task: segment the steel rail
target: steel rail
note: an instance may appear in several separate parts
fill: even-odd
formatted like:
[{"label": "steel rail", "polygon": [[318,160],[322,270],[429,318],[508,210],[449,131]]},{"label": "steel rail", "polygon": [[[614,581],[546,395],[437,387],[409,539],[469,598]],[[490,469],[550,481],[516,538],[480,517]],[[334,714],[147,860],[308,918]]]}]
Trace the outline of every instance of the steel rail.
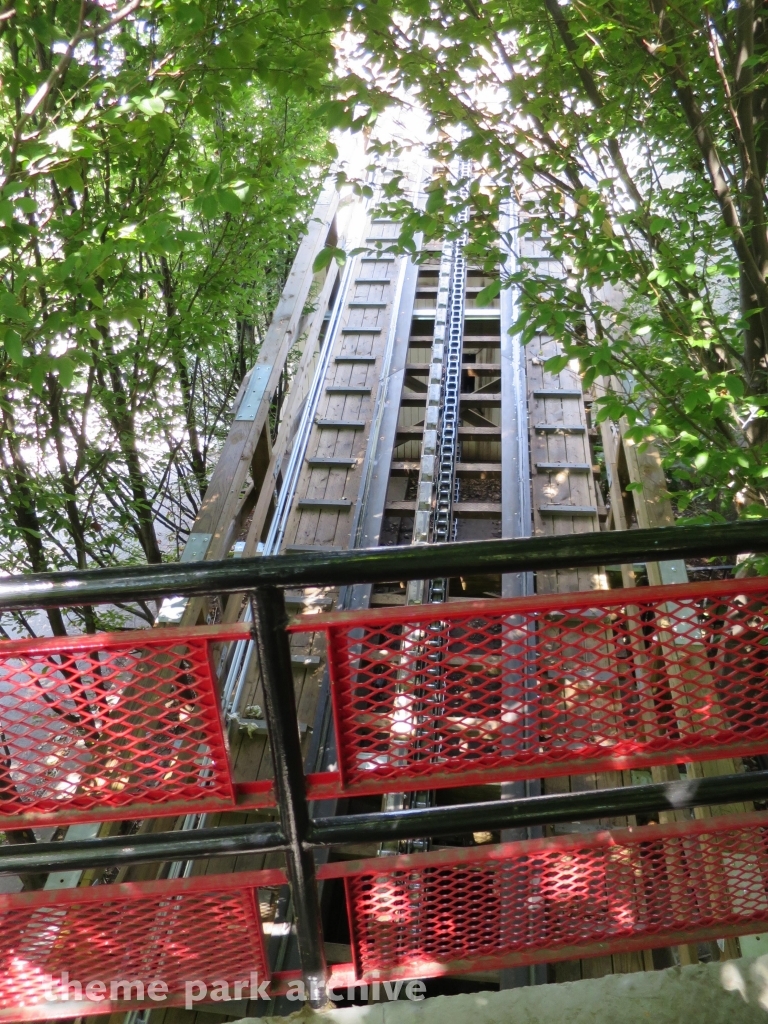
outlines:
[{"label": "steel rail", "polygon": [[245,826],[241,825],[152,833],[94,839],[69,840],[0,846],[0,875],[23,873],[32,870],[25,865],[36,864],[36,871],[82,870],[86,867],[110,867],[164,861],[183,861],[251,853],[263,853],[288,849],[288,842],[277,821]]},{"label": "steel rail", "polygon": [[692,557],[710,557],[768,550],[768,520],[713,526],[686,526],[541,538],[505,539],[362,549],[328,552],[301,552],[276,556],[139,566],[6,577],[0,579],[0,610],[8,611],[159,598],[170,595],[189,596],[245,592],[261,586],[333,586],[426,579],[436,572],[447,575],[502,573]]},{"label": "steel rail", "polygon": [[[607,818],[768,798],[768,770],[751,773],[526,798],[309,819],[302,846],[307,849],[354,843],[465,835],[471,832]],[[114,866],[179,859],[192,860],[214,857],[288,850],[292,845],[275,822],[176,832],[17,845],[0,847],[0,875]]]}]

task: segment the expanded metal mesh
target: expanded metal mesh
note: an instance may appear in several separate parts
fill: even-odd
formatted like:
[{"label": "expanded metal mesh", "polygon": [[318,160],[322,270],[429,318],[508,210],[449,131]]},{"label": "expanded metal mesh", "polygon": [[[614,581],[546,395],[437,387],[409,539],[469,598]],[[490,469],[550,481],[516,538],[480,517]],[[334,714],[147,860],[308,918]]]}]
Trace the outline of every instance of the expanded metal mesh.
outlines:
[{"label": "expanded metal mesh", "polygon": [[768,930],[768,814],[721,818],[716,824],[693,822],[507,844],[501,846],[383,858],[360,865],[348,865],[345,880],[357,977],[416,977],[595,955]]},{"label": "expanded metal mesh", "polygon": [[294,625],[292,630],[325,629],[327,636],[341,775],[345,786],[381,784],[446,786],[482,778],[542,777],[598,768],[618,768],[768,751],[768,581],[760,579],[606,592],[388,609],[315,617],[311,623]]},{"label": "expanded metal mesh", "polygon": [[227,638],[229,631],[205,629],[199,630],[160,630],[0,643],[0,824],[17,824],[20,813],[26,823],[91,811],[99,821],[110,811],[131,805],[147,814],[190,802],[196,807],[232,806],[234,798],[210,653],[211,643]]},{"label": "expanded metal mesh", "polygon": [[252,872],[245,886],[241,877],[105,885],[88,888],[0,896],[0,1019],[42,1019],[119,1009],[120,1003],[159,1006],[183,1001],[186,982],[201,982],[209,988],[216,982],[248,982],[252,972],[268,978],[260,923],[254,893],[258,873]]}]

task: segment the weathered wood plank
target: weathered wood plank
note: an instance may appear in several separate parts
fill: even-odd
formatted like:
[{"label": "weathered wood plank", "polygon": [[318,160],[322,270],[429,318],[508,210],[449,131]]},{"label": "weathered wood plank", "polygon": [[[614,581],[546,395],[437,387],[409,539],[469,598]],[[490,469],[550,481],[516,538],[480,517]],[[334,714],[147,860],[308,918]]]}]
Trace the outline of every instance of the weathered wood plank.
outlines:
[{"label": "weathered wood plank", "polygon": [[[251,469],[253,456],[267,420],[271,396],[276,388],[288,353],[296,338],[298,328],[314,277],[312,267],[315,258],[324,245],[339,200],[335,187],[329,186],[321,194],[269,327],[253,371],[260,367],[270,367],[269,376],[256,415],[250,421],[234,420],[211,479],[193,528],[194,532],[212,534],[206,557],[212,559],[225,557],[238,510],[242,503],[244,486]],[[240,401],[248,386],[248,377],[240,390]]]}]

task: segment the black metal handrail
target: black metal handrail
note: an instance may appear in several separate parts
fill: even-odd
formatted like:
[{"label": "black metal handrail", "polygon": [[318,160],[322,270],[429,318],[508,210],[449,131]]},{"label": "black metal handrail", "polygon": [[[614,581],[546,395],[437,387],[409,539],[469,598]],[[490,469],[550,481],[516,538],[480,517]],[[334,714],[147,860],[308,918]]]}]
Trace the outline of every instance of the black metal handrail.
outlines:
[{"label": "black metal handrail", "polygon": [[[571,793],[384,812],[350,814],[310,819],[303,845],[316,848],[364,842],[372,843],[468,834],[474,832],[590,820],[764,799],[768,796],[768,770],[751,773]],[[277,821],[257,824],[228,826],[177,832],[152,833],[96,839],[70,840],[0,847],[0,875],[132,865],[139,863],[202,859],[289,850],[290,844]]]},{"label": "black metal handrail", "polygon": [[0,580],[0,609],[6,611],[105,603],[172,596],[198,596],[251,591],[260,587],[341,586],[362,583],[396,582],[431,577],[437,572],[444,576],[506,573],[657,560],[730,555],[768,550],[768,520],[762,520],[715,526],[686,526],[527,539],[475,541],[334,551],[290,553],[277,556],[127,567],[6,577]]}]

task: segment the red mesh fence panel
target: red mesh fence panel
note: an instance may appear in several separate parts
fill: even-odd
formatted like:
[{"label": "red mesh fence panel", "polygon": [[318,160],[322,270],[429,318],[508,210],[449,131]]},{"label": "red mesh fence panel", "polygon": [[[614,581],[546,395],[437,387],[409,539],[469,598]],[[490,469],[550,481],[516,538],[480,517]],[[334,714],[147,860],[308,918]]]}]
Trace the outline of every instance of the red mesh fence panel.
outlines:
[{"label": "red mesh fence panel", "polygon": [[714,583],[377,610],[315,617],[292,630],[326,630],[342,781],[346,789],[437,787],[482,780],[536,777],[768,751],[768,580],[755,579]]},{"label": "red mesh fence panel", "polygon": [[[210,988],[214,982],[248,982],[253,971],[263,980],[268,973],[254,888],[283,878],[282,872],[267,871],[170,881],[95,886],[88,888],[0,896],[0,1020],[32,1020],[116,1011],[122,1005],[173,1005],[183,1002],[186,982],[198,981]],[[159,989],[149,990],[153,982],[165,983],[165,996]]]},{"label": "red mesh fence panel", "polygon": [[321,869],[322,876],[345,876],[354,958],[359,977],[421,977],[590,956],[768,930],[768,814],[764,813],[615,831],[397,857]]},{"label": "red mesh fence panel", "polygon": [[67,820],[67,816],[102,820],[130,806],[133,813],[161,813],[191,804],[197,809],[233,806],[234,795],[210,655],[211,643],[228,638],[234,631],[215,627],[196,630],[158,630],[0,643],[0,826],[48,820]]}]

